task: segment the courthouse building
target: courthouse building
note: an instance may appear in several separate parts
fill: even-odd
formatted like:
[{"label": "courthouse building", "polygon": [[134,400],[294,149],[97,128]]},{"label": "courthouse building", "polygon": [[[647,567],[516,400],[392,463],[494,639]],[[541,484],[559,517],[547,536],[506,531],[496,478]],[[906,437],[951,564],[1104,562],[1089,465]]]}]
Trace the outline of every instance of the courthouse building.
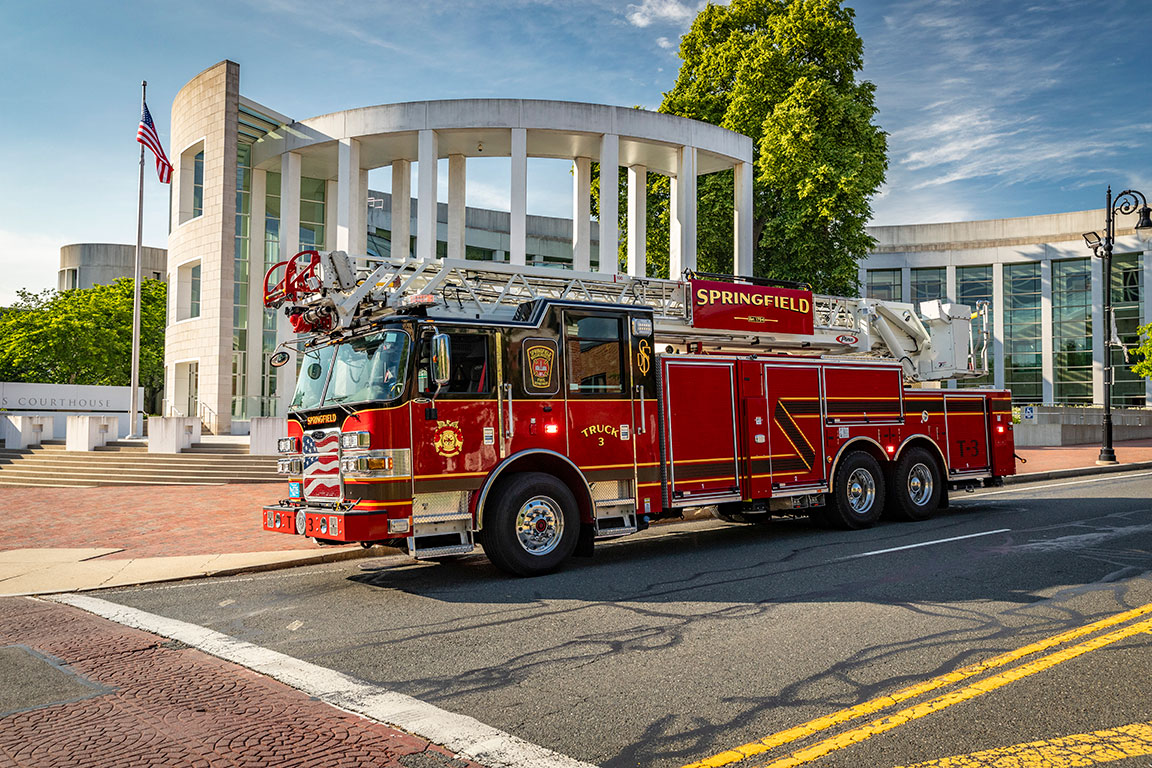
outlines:
[{"label": "courthouse building", "polygon": [[[308,247],[381,255],[486,259],[608,273],[645,274],[646,181],[649,173],[668,176],[671,190],[668,260],[673,276],[696,266],[696,188],[699,175],[733,171],[733,261],[739,274],[750,274],[752,247],[752,143],[748,137],[705,123],[639,109],[573,102],[503,99],[432,101],[377,105],[296,120],[241,95],[239,65],[224,60],[194,77],[178,92],[172,107],[170,157],[174,166],[167,262],[169,313],[165,355],[165,415],[197,415],[215,432],[245,433],[250,417],[284,414],[293,384],[294,366],[271,370],[266,359],[291,333],[283,316],[263,309],[263,275],[277,261]],[[1079,233],[1103,226],[1102,211],[999,221],[873,228],[880,245],[861,267],[861,283],[868,294],[904,300],[944,297],[972,303],[983,298],[993,303],[995,372],[984,383],[1011,387],[1018,401],[1089,403],[1103,398],[1099,260],[1089,260]],[[573,220],[527,216],[527,163],[531,157],[569,160],[573,168]],[[1147,267],[1122,228],[1114,277],[1120,338],[1130,340],[1136,323],[1151,315],[1143,290]],[[468,159],[508,157],[510,212],[465,208]],[[618,200],[617,183],[602,185],[599,225],[588,215],[593,162],[616,180],[618,167],[628,168],[628,195]],[[1129,373],[1118,373],[1117,404],[1145,404],[1149,390]],[[619,251],[618,213],[623,210],[628,220],[627,263],[599,257]],[[386,193],[368,190],[368,171],[390,166],[393,186]],[[437,163],[448,159],[448,200],[437,203]]]}]

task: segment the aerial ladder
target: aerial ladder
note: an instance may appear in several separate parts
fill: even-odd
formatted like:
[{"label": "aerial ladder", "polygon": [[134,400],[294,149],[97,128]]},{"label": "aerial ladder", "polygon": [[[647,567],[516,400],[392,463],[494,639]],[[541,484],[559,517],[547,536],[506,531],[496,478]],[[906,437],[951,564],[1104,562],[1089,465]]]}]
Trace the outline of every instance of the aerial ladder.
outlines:
[{"label": "aerial ladder", "polygon": [[692,280],[699,278],[754,285],[807,289],[803,284],[686,271],[681,280],[581,272],[549,267],[529,267],[496,262],[449,259],[426,260],[353,256],[344,252],[308,250],[270,268],[265,277],[265,307],[284,308],[297,334],[316,334],[312,340],[351,333],[413,306],[422,306],[430,317],[506,322],[524,318],[532,302],[548,299],[650,307],[653,312],[655,341],[670,352],[780,353],[834,356],[869,356],[900,361],[906,380],[913,383],[982,376],[988,372],[988,302],[979,302],[976,307],[934,300],[914,304],[866,298],[811,295],[812,333],[786,333],[697,327],[693,321]]}]

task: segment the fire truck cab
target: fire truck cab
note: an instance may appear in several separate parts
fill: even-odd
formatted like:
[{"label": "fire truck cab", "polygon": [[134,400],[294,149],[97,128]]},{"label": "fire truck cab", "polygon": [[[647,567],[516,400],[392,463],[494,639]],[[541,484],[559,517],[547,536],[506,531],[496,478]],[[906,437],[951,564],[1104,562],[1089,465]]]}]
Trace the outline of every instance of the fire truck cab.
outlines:
[{"label": "fire truck cab", "polygon": [[[426,265],[385,264],[364,278],[290,297],[289,313],[314,331],[298,345],[299,379],[292,401],[278,469],[288,478],[289,497],[264,509],[264,529],[332,542],[403,547],[416,558],[437,559],[469,553],[478,542],[496,567],[521,576],[550,572],[572,554],[591,554],[595,540],[624,536],[693,507],[712,507],[721,519],[750,522],[775,514],[812,514],[846,529],[871,526],[885,510],[904,519],[925,519],[946,503],[949,488],[995,483],[1014,471],[1010,401],[1008,392],[906,388],[904,380],[926,348],[900,358],[816,356],[811,343],[840,330],[834,349],[872,344],[858,311],[853,326],[837,327],[827,314],[813,327],[814,298],[801,290],[695,281],[660,281],[659,301],[633,287],[608,302],[591,290],[533,288],[518,294],[486,288],[474,263]],[[809,315],[795,334],[777,333],[772,349],[794,342],[790,355],[756,350],[774,311]],[[733,326],[731,317],[710,324],[705,303],[717,304],[753,329],[728,338],[710,325]],[[684,304],[685,320],[681,323],[667,302]],[[435,269],[421,287],[410,274]],[[953,370],[935,359],[925,369]],[[540,280],[569,282],[552,272]]]}]

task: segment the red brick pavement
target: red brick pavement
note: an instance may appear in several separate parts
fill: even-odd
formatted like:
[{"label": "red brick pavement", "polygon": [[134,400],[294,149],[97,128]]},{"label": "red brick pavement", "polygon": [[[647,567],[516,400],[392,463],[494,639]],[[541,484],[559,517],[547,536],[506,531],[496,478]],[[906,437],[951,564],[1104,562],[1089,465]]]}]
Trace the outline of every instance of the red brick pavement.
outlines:
[{"label": "red brick pavement", "polygon": [[182,486],[67,488],[0,487],[0,515],[5,531],[0,550],[28,548],[125,548],[109,558],[147,557],[313,549],[323,549],[306,537],[265,532],[262,528],[261,505],[275,502],[286,495],[286,485],[281,483],[210,486]]},{"label": "red brick pavement", "polygon": [[22,598],[0,599],[0,645],[21,644],[62,662],[66,669],[100,686],[95,696],[66,703],[58,703],[0,716],[0,766],[18,768],[29,766],[179,766],[186,768],[253,766],[397,766],[401,768],[479,768],[476,763],[455,758],[447,751],[420,738],[337,709],[268,678],[155,635],[127,628],[68,606]]},{"label": "red brick pavement", "polygon": [[[1017,447],[1016,453],[1027,460],[1026,465],[1018,462],[1016,466],[1017,473],[1032,473],[1094,466],[1100,450],[1099,444],[1041,447]],[[1118,461],[1123,464],[1152,462],[1152,440],[1143,439],[1118,442],[1114,442],[1114,448]]]}]

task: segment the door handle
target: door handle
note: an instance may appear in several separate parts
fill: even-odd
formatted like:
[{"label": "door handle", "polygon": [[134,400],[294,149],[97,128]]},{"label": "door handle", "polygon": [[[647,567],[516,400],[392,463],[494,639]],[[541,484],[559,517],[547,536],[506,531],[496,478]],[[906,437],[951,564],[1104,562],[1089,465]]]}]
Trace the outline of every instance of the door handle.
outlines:
[{"label": "door handle", "polygon": [[512,411],[512,383],[505,383],[504,386],[508,399],[507,411],[508,421],[508,438],[510,439],[514,437],[514,423]]},{"label": "door handle", "polygon": [[640,418],[639,423],[634,429],[635,434],[643,434],[645,431],[646,420],[645,401],[645,391],[643,385],[636,385],[636,391],[638,392],[640,401]]}]

